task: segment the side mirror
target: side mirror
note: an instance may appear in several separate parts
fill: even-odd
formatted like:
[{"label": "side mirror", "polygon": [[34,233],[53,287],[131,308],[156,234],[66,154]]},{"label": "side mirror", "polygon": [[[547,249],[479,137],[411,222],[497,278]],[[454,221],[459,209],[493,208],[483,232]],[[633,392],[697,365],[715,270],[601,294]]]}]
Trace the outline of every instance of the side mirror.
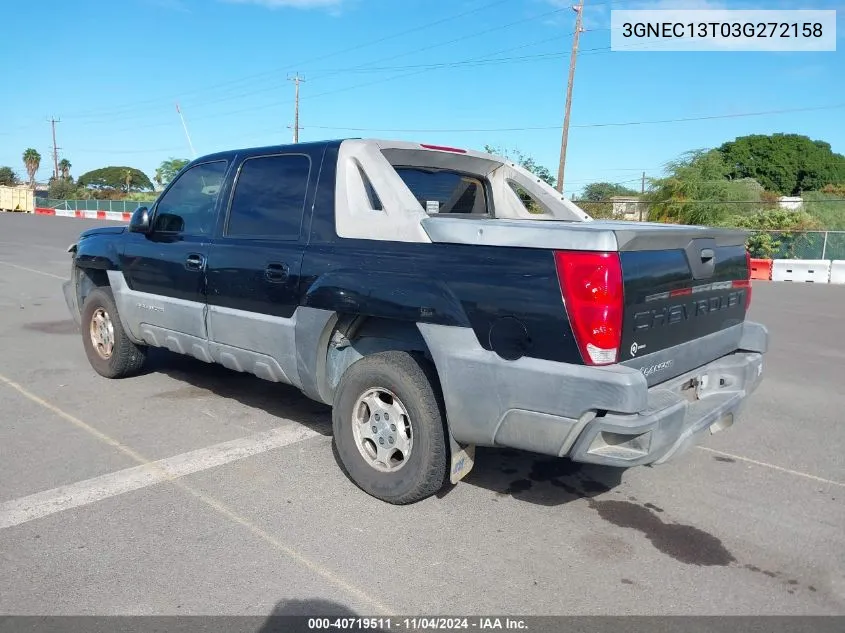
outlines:
[{"label": "side mirror", "polygon": [[138,207],[133,213],[130,219],[129,226],[129,231],[139,233],[149,233],[151,227],[150,222],[150,215],[148,207]]}]

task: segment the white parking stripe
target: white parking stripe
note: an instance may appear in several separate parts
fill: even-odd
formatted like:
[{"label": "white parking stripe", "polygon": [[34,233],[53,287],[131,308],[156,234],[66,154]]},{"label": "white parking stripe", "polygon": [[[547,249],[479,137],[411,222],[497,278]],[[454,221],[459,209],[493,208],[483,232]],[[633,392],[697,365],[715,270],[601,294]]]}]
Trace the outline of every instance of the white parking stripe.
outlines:
[{"label": "white parking stripe", "polygon": [[0,529],[17,525],[69,509],[87,505],[112,497],[229,463],[274,449],[290,445],[318,435],[315,431],[297,425],[278,428],[145,464],[5,502],[0,503]]},{"label": "white parking stripe", "polygon": [[[373,606],[374,612],[387,616],[398,612],[382,603],[363,589],[347,581],[333,571],[308,557],[263,529],[210,495],[189,485],[182,480],[176,479],[171,482],[178,489],[191,495],[229,520],[238,524],[282,554],[297,562],[334,585],[341,588],[348,593]],[[137,452],[94,427],[34,394],[15,382],[0,374],[0,382],[10,387],[31,401],[54,413],[74,426],[82,430],[134,460],[142,466],[154,464]]]},{"label": "white parking stripe", "polygon": [[0,264],[21,270],[42,275],[51,277],[62,280],[67,280],[69,276],[62,276],[47,272],[26,267],[18,265],[3,261],[0,261]]},{"label": "white parking stripe", "polygon": [[719,455],[728,458],[753,464],[759,466],[768,468],[792,475],[835,486],[841,487],[845,487],[845,482],[841,482],[824,478],[811,474],[793,470],[765,462],[760,461],[732,453],[725,452],[703,446],[696,446],[700,450]]}]

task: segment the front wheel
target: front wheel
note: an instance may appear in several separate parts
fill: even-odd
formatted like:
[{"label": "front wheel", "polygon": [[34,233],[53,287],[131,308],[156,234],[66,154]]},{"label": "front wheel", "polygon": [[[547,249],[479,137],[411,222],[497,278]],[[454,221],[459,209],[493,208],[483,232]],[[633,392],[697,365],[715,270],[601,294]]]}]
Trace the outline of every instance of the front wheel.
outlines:
[{"label": "front wheel", "polygon": [[433,369],[423,361],[406,352],[389,351],[363,358],[352,364],[342,377],[335,396],[332,415],[335,452],[344,471],[355,484],[370,495],[393,504],[406,504],[416,502],[437,492],[446,484],[448,462],[445,417]]},{"label": "front wheel", "polygon": [[121,324],[111,290],[106,286],[91,291],[84,301],[81,314],[81,325],[83,344],[88,360],[96,372],[107,378],[119,378],[136,374],[142,367],[146,358],[146,348],[135,344],[128,337]]}]

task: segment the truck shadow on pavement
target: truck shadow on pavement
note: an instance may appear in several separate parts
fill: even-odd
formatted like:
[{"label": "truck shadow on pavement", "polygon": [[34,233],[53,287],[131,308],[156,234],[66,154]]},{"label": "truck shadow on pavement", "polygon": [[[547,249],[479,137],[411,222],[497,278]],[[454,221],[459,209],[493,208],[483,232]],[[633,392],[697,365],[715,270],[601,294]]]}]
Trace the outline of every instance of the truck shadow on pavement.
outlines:
[{"label": "truck shadow on pavement", "polygon": [[[608,492],[621,484],[624,469],[575,463],[570,460],[509,449],[481,448],[477,449],[475,466],[462,483],[493,491],[497,499],[508,496],[521,501],[542,505],[555,506]],[[153,396],[164,400],[200,398],[211,395],[234,400],[248,407],[260,409],[275,417],[291,420],[325,436],[331,436],[331,408],[306,398],[298,389],[287,385],[270,383],[247,373],[239,373],[215,364],[207,364],[195,359],[160,349],[150,349],[145,373],[163,373],[185,385]],[[445,497],[455,486],[447,485],[438,496]]]},{"label": "truck shadow on pavement", "polygon": [[236,372],[216,364],[207,364],[195,359],[166,350],[155,348],[150,349],[144,373],[162,373],[186,385],[185,386],[158,394],[154,397],[166,400],[191,399],[212,395],[236,401],[246,406],[262,410],[275,417],[292,420],[324,436],[331,436],[331,408],[309,399],[292,386],[265,381],[250,374]]},{"label": "truck shadow on pavement", "polygon": [[[278,602],[270,614],[256,633],[275,633],[309,631],[308,622],[302,618],[356,618],[362,616],[349,607],[333,601],[321,599],[309,599],[307,600],[283,600]],[[380,629],[371,628],[367,630],[378,632]]]},{"label": "truck shadow on pavement", "polygon": [[496,492],[496,498],[509,497],[522,501],[541,505],[556,506],[580,499],[590,498],[609,492],[621,484],[624,469],[572,462],[568,459],[541,455],[510,449],[478,447],[476,451],[476,460],[474,468],[463,482]]}]

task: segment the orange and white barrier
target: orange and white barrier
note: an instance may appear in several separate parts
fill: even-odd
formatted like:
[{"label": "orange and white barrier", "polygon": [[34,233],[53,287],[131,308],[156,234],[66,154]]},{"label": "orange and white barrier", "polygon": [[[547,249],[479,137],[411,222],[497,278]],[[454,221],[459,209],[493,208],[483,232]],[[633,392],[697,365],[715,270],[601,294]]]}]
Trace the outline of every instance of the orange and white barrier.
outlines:
[{"label": "orange and white barrier", "polygon": [[845,260],[835,260],[831,262],[830,273],[830,284],[845,284]]},{"label": "orange and white barrier", "polygon": [[751,264],[751,279],[756,280],[771,280],[772,276],[772,272],[773,260],[769,259],[765,259],[751,258],[750,262]]},{"label": "orange and white barrier", "polygon": [[772,281],[804,282],[817,283],[828,283],[830,278],[831,261],[827,260],[779,260],[773,260],[772,273]]},{"label": "orange and white barrier", "polygon": [[46,208],[36,208],[34,213],[38,215],[47,215],[61,217],[70,217],[86,219],[93,219],[129,222],[132,214],[128,212],[116,212],[101,210],[73,210]]}]

